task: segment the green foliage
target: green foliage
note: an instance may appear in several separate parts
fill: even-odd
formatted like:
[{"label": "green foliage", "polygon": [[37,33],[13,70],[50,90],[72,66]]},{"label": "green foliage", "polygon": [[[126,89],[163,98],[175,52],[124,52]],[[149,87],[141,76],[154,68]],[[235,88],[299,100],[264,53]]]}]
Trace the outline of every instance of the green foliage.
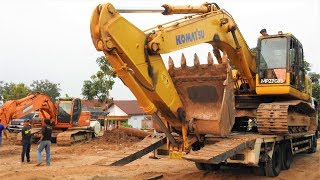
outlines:
[{"label": "green foliage", "polygon": [[98,99],[101,102],[107,102],[109,99],[109,93],[113,86],[115,82],[113,80],[115,76],[113,72],[113,70],[110,64],[104,56],[102,56],[97,58],[96,63],[98,64],[99,68],[98,72],[90,77],[90,80],[85,80],[82,89],[82,94],[86,100]]},{"label": "green foliage", "polygon": [[27,96],[29,94],[30,90],[24,83],[20,83],[16,84],[11,82],[12,83],[5,83],[1,81],[0,84],[0,100],[2,100],[5,102],[9,100],[13,100],[20,99]]},{"label": "green foliage", "polygon": [[250,48],[251,52],[255,55],[257,54],[258,50],[258,48],[256,47],[252,48]]},{"label": "green foliage", "polygon": [[132,125],[128,124],[128,121],[125,121],[121,123],[121,126],[125,127],[129,127],[132,128]]},{"label": "green foliage", "polygon": [[52,100],[56,100],[60,95],[59,91],[62,90],[59,87],[60,84],[58,83],[54,83],[47,80],[36,80],[29,86],[31,87],[31,91],[35,93],[35,92],[44,93],[48,95]]},{"label": "green foliage", "polygon": [[320,83],[320,74],[318,73],[312,72],[311,71],[308,75],[313,83],[318,84]]},{"label": "green foliage", "polygon": [[20,99],[26,97],[29,93],[33,92],[33,93],[37,92],[49,94],[48,95],[54,100],[61,95],[59,94],[60,89],[58,88],[59,84],[51,83],[50,81],[46,80],[35,80],[29,87],[23,83],[18,83],[16,84],[12,82],[8,83],[4,83],[3,81],[0,81],[0,100],[2,100],[5,102],[9,100],[13,100]]},{"label": "green foliage", "polygon": [[320,74],[315,72],[311,72],[308,74],[312,82],[312,93],[313,97],[317,99],[319,102],[320,100],[320,79],[319,81],[320,77]]},{"label": "green foliage", "polygon": [[311,70],[311,66],[310,63],[308,63],[305,59],[303,62],[303,66],[302,71],[306,73],[307,72]]}]

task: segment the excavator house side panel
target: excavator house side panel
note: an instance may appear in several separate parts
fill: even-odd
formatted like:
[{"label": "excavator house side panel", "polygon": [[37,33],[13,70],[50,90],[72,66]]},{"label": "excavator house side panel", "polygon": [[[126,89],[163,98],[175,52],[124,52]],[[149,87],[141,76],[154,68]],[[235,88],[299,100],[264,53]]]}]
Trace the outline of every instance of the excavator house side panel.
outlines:
[{"label": "excavator house side panel", "polygon": [[78,126],[89,126],[90,124],[91,115],[89,111],[82,111],[80,117],[79,116]]}]

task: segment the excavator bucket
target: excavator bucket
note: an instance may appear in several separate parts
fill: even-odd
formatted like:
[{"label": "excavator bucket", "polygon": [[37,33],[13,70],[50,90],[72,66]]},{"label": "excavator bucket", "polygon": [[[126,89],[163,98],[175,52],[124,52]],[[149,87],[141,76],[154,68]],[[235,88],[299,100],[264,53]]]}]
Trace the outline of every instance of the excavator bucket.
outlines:
[{"label": "excavator bucket", "polygon": [[173,60],[169,56],[169,73],[177,90],[186,113],[186,118],[189,123],[189,129],[197,134],[211,134],[219,136],[227,136],[230,134],[234,121],[234,115],[235,107],[234,103],[233,84],[231,68],[228,62],[227,55],[224,53],[221,64],[214,64],[211,53],[208,53],[208,64],[200,64],[198,56],[194,54],[194,66],[191,67],[186,65],[186,60],[183,54],[181,58],[181,67],[178,68],[174,67]]}]

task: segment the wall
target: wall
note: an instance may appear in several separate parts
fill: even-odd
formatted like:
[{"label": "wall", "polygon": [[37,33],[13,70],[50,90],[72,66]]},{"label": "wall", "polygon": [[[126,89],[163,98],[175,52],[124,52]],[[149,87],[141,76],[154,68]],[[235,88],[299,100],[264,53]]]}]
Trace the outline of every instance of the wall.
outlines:
[{"label": "wall", "polygon": [[142,127],[142,121],[145,117],[147,115],[133,115],[129,118],[128,123],[128,124],[132,126],[134,128],[141,129]]},{"label": "wall", "polygon": [[128,115],[117,106],[113,105],[111,107],[107,109],[107,112],[111,112],[107,115],[110,116],[126,116]]}]

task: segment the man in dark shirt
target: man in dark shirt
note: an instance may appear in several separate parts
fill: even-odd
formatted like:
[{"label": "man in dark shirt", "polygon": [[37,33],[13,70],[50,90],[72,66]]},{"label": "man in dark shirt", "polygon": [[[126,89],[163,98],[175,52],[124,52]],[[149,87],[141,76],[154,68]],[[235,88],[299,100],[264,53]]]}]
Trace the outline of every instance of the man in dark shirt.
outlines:
[{"label": "man in dark shirt", "polygon": [[30,155],[31,139],[31,128],[29,120],[25,120],[24,123],[24,127],[22,129],[22,149],[21,158],[21,162],[24,162],[24,158],[26,155],[27,161],[28,162],[30,162]]},{"label": "man in dark shirt", "polygon": [[266,29],[262,29],[260,32],[261,35],[264,36],[268,36]]},{"label": "man in dark shirt", "polygon": [[50,121],[50,119],[46,119],[44,120],[45,124],[42,128],[41,131],[40,139],[37,144],[39,144],[37,151],[37,159],[38,163],[37,166],[40,166],[42,163],[42,159],[41,154],[43,149],[47,150],[46,151],[46,165],[49,166],[50,166],[50,149],[51,143],[52,129]]}]

